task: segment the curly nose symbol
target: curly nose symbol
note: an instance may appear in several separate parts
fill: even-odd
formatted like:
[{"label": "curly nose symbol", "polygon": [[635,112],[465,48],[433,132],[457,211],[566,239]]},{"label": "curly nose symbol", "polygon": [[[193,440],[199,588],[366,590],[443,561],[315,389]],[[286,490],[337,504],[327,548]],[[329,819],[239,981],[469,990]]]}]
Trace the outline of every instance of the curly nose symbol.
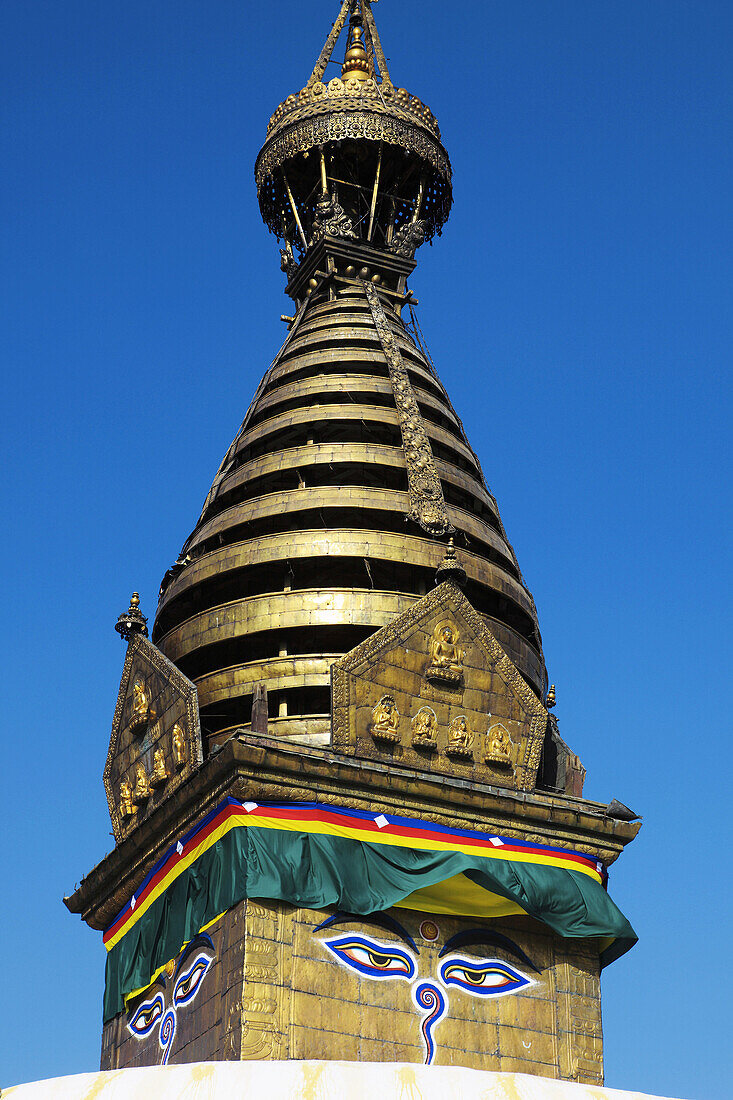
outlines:
[{"label": "curly nose symbol", "polygon": [[435,1054],[435,1047],[433,1032],[437,1024],[446,1012],[446,1002],[443,993],[436,987],[429,983],[422,983],[413,990],[413,995],[417,1008],[424,1014],[421,1027],[426,1051],[425,1064],[432,1064]]},{"label": "curly nose symbol", "polygon": [[174,1008],[169,1008],[161,1021],[159,1035],[159,1044],[164,1052],[161,1064],[163,1065],[167,1064],[172,1045],[176,1027],[176,1014]]}]

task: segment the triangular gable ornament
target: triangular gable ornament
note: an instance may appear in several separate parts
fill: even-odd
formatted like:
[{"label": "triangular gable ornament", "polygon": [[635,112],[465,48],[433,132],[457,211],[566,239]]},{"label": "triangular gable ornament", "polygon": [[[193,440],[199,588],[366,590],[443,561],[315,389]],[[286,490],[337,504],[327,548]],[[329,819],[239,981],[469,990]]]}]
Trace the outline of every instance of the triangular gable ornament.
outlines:
[{"label": "triangular gable ornament", "polygon": [[130,635],[120,684],[103,778],[115,841],[120,842],[165,798],[182,784],[203,759],[197,692],[194,684],[140,631]]},{"label": "triangular gable ornament", "polygon": [[549,714],[511,661],[482,618],[455,584],[447,580],[332,665],[332,748],[337,752],[524,791],[534,789]]}]

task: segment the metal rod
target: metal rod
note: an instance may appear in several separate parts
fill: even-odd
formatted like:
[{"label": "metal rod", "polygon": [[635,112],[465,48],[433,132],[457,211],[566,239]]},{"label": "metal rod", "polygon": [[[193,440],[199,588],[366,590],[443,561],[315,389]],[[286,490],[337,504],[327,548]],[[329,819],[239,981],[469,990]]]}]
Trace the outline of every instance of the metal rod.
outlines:
[{"label": "metal rod", "polygon": [[285,171],[283,169],[283,178],[285,185],[287,195],[295,220],[298,229],[305,249],[307,249],[308,245],[296,206]]},{"label": "metal rod", "polygon": [[394,198],[391,201],[391,208],[389,221],[386,234],[386,243],[390,244],[393,238],[395,218],[396,214],[396,204]]},{"label": "metal rod", "polygon": [[320,162],[321,174],[322,190],[325,195],[328,191],[328,183],[327,179],[325,158],[323,146],[319,148],[320,154]]},{"label": "metal rod", "polygon": [[379,68],[382,81],[388,85],[392,84],[381,42],[370,6],[370,0],[363,0],[362,5],[362,14],[367,25]]},{"label": "metal rod", "polygon": [[411,221],[414,223],[418,220],[422,204],[425,187],[425,176],[423,175],[420,180],[417,197]]},{"label": "metal rod", "polygon": [[371,202],[369,222],[367,236],[367,241],[371,241],[376,207],[381,170],[382,158],[382,141],[380,140],[375,178]]},{"label": "metal rod", "polygon": [[343,0],[339,14],[330,32],[306,86],[311,87],[321,79],[343,27],[352,5],[352,0]]}]

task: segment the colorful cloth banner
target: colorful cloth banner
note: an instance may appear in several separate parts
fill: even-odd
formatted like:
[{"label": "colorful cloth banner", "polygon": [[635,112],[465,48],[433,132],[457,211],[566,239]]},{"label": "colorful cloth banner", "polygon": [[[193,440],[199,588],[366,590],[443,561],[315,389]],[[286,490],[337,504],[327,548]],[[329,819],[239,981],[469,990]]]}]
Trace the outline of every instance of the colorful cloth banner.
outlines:
[{"label": "colorful cloth banner", "polygon": [[241,803],[228,797],[165,853],[102,936],[108,952],[104,1006],[104,1022],[123,1010],[126,999],[148,986],[165,965],[196,934],[245,897],[277,899],[308,908],[335,907],[362,916],[395,906],[458,916],[496,917],[521,912],[542,921],[563,937],[600,937],[602,966],[608,964],[637,942],[633,929],[605,892],[606,874],[601,862],[583,853],[391,815],[329,807],[316,803]]}]

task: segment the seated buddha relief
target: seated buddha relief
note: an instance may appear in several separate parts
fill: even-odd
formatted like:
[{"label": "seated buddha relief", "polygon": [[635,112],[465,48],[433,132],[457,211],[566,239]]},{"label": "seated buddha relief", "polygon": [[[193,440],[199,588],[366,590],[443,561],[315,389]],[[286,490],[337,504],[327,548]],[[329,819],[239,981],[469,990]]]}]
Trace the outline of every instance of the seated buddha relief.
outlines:
[{"label": "seated buddha relief", "polygon": [[413,747],[432,750],[437,747],[436,731],[437,725],[437,718],[433,709],[424,705],[416,714],[411,723]]},{"label": "seated buddha relief", "polygon": [[489,729],[485,738],[486,749],[485,754],[485,761],[499,767],[512,768],[511,750],[512,742],[508,730],[500,723],[494,723]]},{"label": "seated buddha relief", "polygon": [[393,697],[385,694],[372,709],[372,721],[370,727],[372,737],[375,741],[393,744],[399,742],[399,734],[398,729],[400,716]]},{"label": "seated buddha relief", "polygon": [[142,733],[147,727],[152,716],[150,705],[149,693],[143,680],[139,677],[134,680],[133,689],[132,713],[129,725],[132,733]]},{"label": "seated buddha relief", "polygon": [[430,662],[425,671],[425,675],[428,680],[439,681],[453,685],[459,685],[463,675],[462,670],[464,651],[458,644],[459,638],[459,632],[454,623],[444,621],[435,627],[430,643]]},{"label": "seated buddha relief", "polygon": [[133,794],[133,802],[138,805],[147,801],[150,796],[151,792],[149,781],[144,765],[141,762],[137,764],[135,771],[135,782]]},{"label": "seated buddha relief", "polygon": [[470,729],[465,715],[458,715],[450,724],[448,734],[448,742],[445,749],[446,754],[451,757],[469,760],[473,758],[473,750],[474,734]]}]

